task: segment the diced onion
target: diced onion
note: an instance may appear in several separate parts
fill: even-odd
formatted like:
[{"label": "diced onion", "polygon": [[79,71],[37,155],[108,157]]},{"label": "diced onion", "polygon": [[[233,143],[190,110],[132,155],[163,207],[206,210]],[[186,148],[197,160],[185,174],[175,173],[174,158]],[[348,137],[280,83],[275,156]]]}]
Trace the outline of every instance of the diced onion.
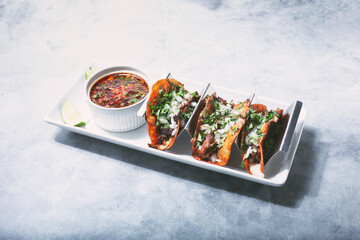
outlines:
[{"label": "diced onion", "polygon": [[248,147],[247,151],[243,158],[243,159],[247,159],[250,155],[251,154],[254,152],[258,152],[257,151],[254,147],[253,149],[250,145],[250,147]]},{"label": "diced onion", "polygon": [[167,121],[164,117],[160,117],[159,120],[161,123],[166,124],[167,122]]}]

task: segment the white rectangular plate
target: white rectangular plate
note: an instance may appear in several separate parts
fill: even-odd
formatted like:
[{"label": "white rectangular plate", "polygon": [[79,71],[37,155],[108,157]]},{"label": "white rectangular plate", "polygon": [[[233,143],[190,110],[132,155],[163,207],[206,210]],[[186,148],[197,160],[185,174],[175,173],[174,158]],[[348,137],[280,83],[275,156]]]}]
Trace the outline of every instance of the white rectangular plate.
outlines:
[{"label": "white rectangular plate", "polygon": [[[288,152],[275,164],[270,177],[259,178],[249,174],[243,169],[239,167],[241,162],[238,156],[231,155],[227,166],[222,167],[196,160],[191,155],[191,144],[185,134],[175,141],[176,142],[172,148],[166,151],[162,151],[148,147],[150,140],[148,136],[147,126],[146,124],[135,130],[124,133],[117,133],[105,131],[97,126],[92,119],[88,106],[85,100],[85,85],[86,81],[83,74],[75,83],[53,107],[48,112],[45,117],[45,121],[49,123],[74,132],[92,137],[148,153],[173,160],[236,177],[272,186],[280,187],[286,182],[302,132],[306,115],[306,109],[302,108]],[[71,101],[84,119],[89,123],[84,127],[76,127],[67,125],[63,122],[60,111],[63,103],[67,98]],[[224,88],[220,86],[212,85],[217,92],[217,95],[227,100],[242,101],[246,100],[252,93],[233,90]],[[183,84],[186,90],[193,91],[197,90],[199,93],[207,84],[179,77],[175,73],[174,77]],[[270,109],[282,108],[285,109],[291,104],[257,96],[254,101],[264,104]],[[153,82],[166,77],[167,73],[158,73],[149,71],[145,71]]]}]

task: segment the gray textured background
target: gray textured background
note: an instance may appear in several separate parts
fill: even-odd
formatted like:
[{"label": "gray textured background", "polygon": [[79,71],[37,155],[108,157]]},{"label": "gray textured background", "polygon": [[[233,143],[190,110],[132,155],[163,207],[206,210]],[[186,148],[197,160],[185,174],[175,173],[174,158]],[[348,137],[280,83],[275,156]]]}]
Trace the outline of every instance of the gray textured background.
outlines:
[{"label": "gray textured background", "polygon": [[[239,239],[247,237],[254,239],[297,239],[302,238],[325,239],[359,239],[360,171],[359,157],[360,153],[360,100],[360,3],[356,1],[203,1],[199,0],[165,1],[10,1],[0,1],[0,239]],[[97,60],[105,60],[114,64],[133,65],[202,81],[214,83],[287,102],[300,99],[308,110],[304,131],[287,183],[282,188],[274,188],[193,167],[59,129],[44,122],[44,115],[65,92],[89,64]]]}]

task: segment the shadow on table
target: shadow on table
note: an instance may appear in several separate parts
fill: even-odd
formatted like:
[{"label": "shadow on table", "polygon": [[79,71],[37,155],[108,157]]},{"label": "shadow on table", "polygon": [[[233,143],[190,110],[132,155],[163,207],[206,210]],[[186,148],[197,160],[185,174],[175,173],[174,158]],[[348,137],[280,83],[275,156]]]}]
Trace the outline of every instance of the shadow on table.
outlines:
[{"label": "shadow on table", "polygon": [[[145,153],[78,134],[61,129],[55,138],[55,141],[101,155],[159,172],[179,178],[206,185],[210,187],[215,188],[242,195],[283,206],[292,207],[299,207],[304,196],[316,196],[319,190],[325,161],[327,159],[319,159],[319,156],[325,157],[328,150],[325,145],[317,141],[317,130],[312,128],[304,128],[303,132],[288,179],[284,186],[279,188],[260,184],[230,176],[185,164]],[[134,158],[135,153],[138,157]]]}]

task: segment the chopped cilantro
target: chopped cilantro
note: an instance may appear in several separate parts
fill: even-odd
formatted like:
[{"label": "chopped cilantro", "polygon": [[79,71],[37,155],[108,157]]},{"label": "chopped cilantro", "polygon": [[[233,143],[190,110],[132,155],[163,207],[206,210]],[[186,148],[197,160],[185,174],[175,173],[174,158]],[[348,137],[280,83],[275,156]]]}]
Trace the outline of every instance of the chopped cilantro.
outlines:
[{"label": "chopped cilantro", "polygon": [[247,132],[249,132],[248,136],[246,137],[245,141],[248,145],[253,144],[257,144],[264,135],[261,130],[262,130],[263,125],[267,122],[271,120],[276,116],[278,116],[275,111],[267,111],[265,114],[261,112],[257,113],[252,109],[250,107],[249,120],[246,127]]},{"label": "chopped cilantro", "polygon": [[239,129],[239,127],[237,127],[233,128],[233,130],[232,135],[236,135],[235,134]]},{"label": "chopped cilantro", "polygon": [[[227,135],[228,135],[229,131],[233,131],[230,134],[235,135],[239,128],[235,128],[231,130],[232,126],[237,123],[242,116],[239,112],[239,108],[235,108],[233,101],[228,103],[219,101],[217,98],[213,100],[214,107],[214,111],[210,114],[208,110],[205,110],[201,117],[203,124],[207,124],[210,126],[205,130],[200,132],[205,132],[208,134],[213,134],[216,143],[218,148],[222,147]],[[217,130],[222,129],[222,132]]]},{"label": "chopped cilantro", "polygon": [[135,103],[139,102],[139,99],[138,98],[134,98],[130,100],[129,99],[129,104]]},{"label": "chopped cilantro", "polygon": [[[171,118],[178,114],[179,114],[181,119],[188,120],[191,114],[195,107],[187,107],[187,111],[180,112],[180,105],[185,101],[184,97],[188,92],[183,87],[176,85],[170,81],[170,85],[171,85],[173,90],[166,92],[164,90],[161,86],[159,88],[158,97],[152,101],[150,106],[151,110],[151,114],[156,116],[157,118],[156,126],[160,126],[166,128],[170,127]],[[160,122],[160,118],[166,119],[166,123]],[[182,102],[179,102],[179,96],[182,100]],[[197,95],[196,91],[194,94]]]},{"label": "chopped cilantro", "polygon": [[242,161],[241,160],[240,166],[241,168],[245,168],[244,162]]}]

